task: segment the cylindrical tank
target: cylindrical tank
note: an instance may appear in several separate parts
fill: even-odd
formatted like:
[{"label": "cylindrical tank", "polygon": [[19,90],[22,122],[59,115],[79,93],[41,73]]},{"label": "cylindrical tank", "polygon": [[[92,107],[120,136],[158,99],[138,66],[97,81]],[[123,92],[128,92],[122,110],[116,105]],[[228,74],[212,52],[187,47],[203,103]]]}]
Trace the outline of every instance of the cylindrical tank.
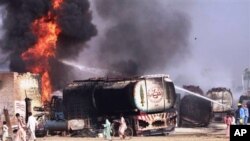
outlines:
[{"label": "cylindrical tank", "polygon": [[[211,114],[211,103],[208,101],[200,98],[193,95],[189,95],[187,92],[186,95],[181,99],[180,106],[180,120],[179,125],[182,126],[204,126],[208,125],[210,120]],[[202,95],[204,94],[202,89],[198,86],[192,85],[184,85],[183,88],[196,93]]]},{"label": "cylindrical tank", "polygon": [[45,129],[49,131],[66,131],[68,129],[68,125],[66,120],[47,120],[45,124]]},{"label": "cylindrical tank", "polygon": [[[143,112],[148,113],[161,112],[173,107],[175,100],[175,91],[173,83],[168,76],[164,75],[155,75],[151,76],[146,76],[134,78],[104,79],[92,79],[80,81],[75,81],[65,88],[63,92],[63,101],[65,108],[66,114],[66,118],[74,118],[79,117],[79,115],[85,116],[91,114],[91,113],[96,114],[96,113],[100,114],[128,113],[133,114],[131,113]],[[75,113],[72,111],[77,111]],[[78,115],[76,114],[78,111]]]},{"label": "cylindrical tank", "polygon": [[197,93],[201,95],[204,95],[204,93],[202,89],[198,86],[192,85],[184,85],[183,88],[195,93]]},{"label": "cylindrical tank", "polygon": [[250,96],[246,95],[241,95],[239,99],[239,103],[247,104],[249,108],[250,106]]},{"label": "cylindrical tank", "polygon": [[182,98],[181,102],[180,111],[181,125],[184,126],[206,126],[209,124],[211,116],[211,110],[212,110],[211,106],[211,102],[200,98],[193,95],[186,95]]},{"label": "cylindrical tank", "polygon": [[218,88],[213,88],[209,90],[208,89],[207,96],[208,97],[216,101],[225,105],[227,106],[222,106],[215,103],[212,103],[212,111],[215,112],[224,112],[231,111],[231,110],[233,103],[233,99],[231,91],[229,89],[222,87],[216,87]]}]

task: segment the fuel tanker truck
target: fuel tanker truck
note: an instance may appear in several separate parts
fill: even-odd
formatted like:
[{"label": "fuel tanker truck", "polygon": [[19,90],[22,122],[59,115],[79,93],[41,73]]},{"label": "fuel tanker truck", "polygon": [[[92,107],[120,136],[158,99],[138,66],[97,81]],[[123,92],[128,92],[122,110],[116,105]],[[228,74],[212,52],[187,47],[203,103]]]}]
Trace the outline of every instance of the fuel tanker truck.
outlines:
[{"label": "fuel tanker truck", "polygon": [[118,119],[121,114],[123,114],[128,126],[132,131],[133,135],[167,134],[175,129],[177,113],[174,107],[176,96],[174,85],[168,75],[148,75],[146,76],[128,78],[95,78],[84,80],[76,80],[63,89],[63,94],[62,98],[56,97],[52,97],[52,107],[55,119],[63,119],[61,120],[49,120],[47,123],[47,130],[61,130],[76,131],[88,129],[95,130],[103,129],[102,124],[104,124],[105,117],[108,117],[113,124]]},{"label": "fuel tanker truck", "polygon": [[[181,99],[180,104],[180,119],[179,126],[188,127],[203,127],[208,125],[209,124],[212,113],[211,102],[189,94],[190,93],[186,93],[184,97]],[[184,85],[183,88],[192,92],[202,95],[204,95],[203,91],[202,90],[199,86],[191,85]]]},{"label": "fuel tanker truck", "polygon": [[207,97],[220,103],[227,106],[222,106],[215,103],[212,103],[212,107],[213,117],[212,119],[215,121],[218,121],[223,122],[223,117],[226,116],[227,113],[232,111],[233,103],[233,98],[231,90],[224,87],[215,87],[217,88],[213,88],[207,91]]}]

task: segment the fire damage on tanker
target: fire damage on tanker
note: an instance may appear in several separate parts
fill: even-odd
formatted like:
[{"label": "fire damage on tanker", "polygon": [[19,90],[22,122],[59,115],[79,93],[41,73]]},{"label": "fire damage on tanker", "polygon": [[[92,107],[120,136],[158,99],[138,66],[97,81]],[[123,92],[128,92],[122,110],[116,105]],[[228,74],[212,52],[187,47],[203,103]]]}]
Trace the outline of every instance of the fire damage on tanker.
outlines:
[{"label": "fire damage on tanker", "polygon": [[[178,124],[179,126],[188,127],[203,127],[207,126],[212,122],[223,122],[223,117],[225,117],[227,113],[232,112],[233,112],[233,96],[231,90],[224,87],[217,87],[209,89],[205,94],[202,89],[198,86],[190,85],[184,85],[183,88],[188,91],[187,92],[182,98],[179,98],[180,103],[178,107],[178,112],[180,113],[178,119]],[[191,92],[198,94],[199,95],[191,95]]]},{"label": "fire damage on tanker", "polygon": [[206,94],[208,98],[210,98],[220,103],[225,105],[226,106],[222,106],[215,103],[212,103],[212,109],[213,115],[212,120],[218,122],[218,121],[223,122],[223,117],[225,117],[227,113],[232,111],[233,105],[233,96],[231,90],[224,87],[217,87],[209,90],[208,91]]},{"label": "fire damage on tanker", "polygon": [[[181,99],[180,104],[180,119],[179,124],[180,126],[189,127],[203,127],[208,125],[210,121],[210,119],[212,115],[212,111],[211,102],[192,95],[187,94]],[[198,94],[202,95],[204,94],[202,89],[198,86],[190,85],[186,85],[182,87],[192,92],[198,93]]]},{"label": "fire damage on tanker", "polygon": [[[147,76],[124,78],[96,78],[84,80],[78,80],[74,81],[64,88],[62,96],[53,96],[50,105],[50,116],[52,117],[45,126],[47,131],[71,131],[73,136],[96,136],[102,130],[105,117],[108,117],[113,124],[121,114],[123,114],[132,135],[145,135],[168,134],[175,129],[177,113],[174,107],[176,96],[173,82],[169,78],[167,75],[151,75]],[[113,130],[117,130],[118,126],[114,124]]]}]

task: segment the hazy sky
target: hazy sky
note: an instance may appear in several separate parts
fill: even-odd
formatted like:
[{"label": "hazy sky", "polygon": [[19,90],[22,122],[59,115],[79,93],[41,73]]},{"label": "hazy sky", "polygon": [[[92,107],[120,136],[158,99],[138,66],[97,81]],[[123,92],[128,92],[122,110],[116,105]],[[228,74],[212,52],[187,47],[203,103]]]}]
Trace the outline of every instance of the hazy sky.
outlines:
[{"label": "hazy sky", "polygon": [[189,78],[191,83],[201,84],[206,87],[219,86],[233,87],[234,86],[241,85],[241,76],[243,71],[246,67],[250,67],[250,0],[193,0],[192,2],[179,5],[179,7],[183,6],[183,7],[187,6],[189,8],[183,8],[190,16],[192,24],[192,29],[190,39],[190,45],[192,49],[191,57],[182,64],[184,65],[176,70],[180,73],[175,73],[176,69],[171,70],[171,72],[176,78],[180,75],[184,75]]},{"label": "hazy sky", "polygon": [[[163,70],[171,75],[172,79],[179,85],[186,84],[190,84],[199,85],[205,89],[218,86],[234,87],[240,85],[242,72],[246,67],[250,67],[250,0],[162,0],[162,8],[179,10],[185,13],[189,16],[191,24],[191,31],[189,39],[189,43],[190,53],[188,53],[188,57],[178,56],[173,60],[171,69]],[[89,43],[90,48],[85,50],[79,60],[79,63],[91,65],[99,62],[91,61],[96,57],[95,50],[99,47],[98,42],[112,23],[112,22],[102,19],[98,16],[94,7],[93,2],[91,2],[93,11],[93,16],[94,24],[96,24],[98,31],[98,36],[94,37]],[[183,59],[183,63],[176,65],[174,60]],[[6,66],[0,65],[0,70],[6,69]],[[0,27],[0,37],[4,29]],[[2,16],[0,17],[0,26],[2,26]],[[0,15],[3,15],[3,10],[0,10]]]}]

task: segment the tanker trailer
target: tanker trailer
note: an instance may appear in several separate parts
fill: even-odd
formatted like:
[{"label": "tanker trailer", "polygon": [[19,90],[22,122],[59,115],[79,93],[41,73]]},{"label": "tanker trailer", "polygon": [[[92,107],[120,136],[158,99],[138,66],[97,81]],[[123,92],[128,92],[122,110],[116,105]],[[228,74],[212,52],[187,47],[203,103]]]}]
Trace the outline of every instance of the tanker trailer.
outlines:
[{"label": "tanker trailer", "polygon": [[[239,103],[246,104],[250,112],[250,72],[249,68],[246,68],[244,71],[242,79],[243,90],[243,94],[241,95],[239,99]],[[249,123],[250,119],[250,117],[248,120]]]},{"label": "tanker trailer", "polygon": [[[67,119],[75,118],[79,116],[79,112],[83,115],[101,115],[126,113],[127,114],[137,114],[141,112],[146,113],[151,113],[162,112],[168,109],[173,107],[175,100],[175,91],[173,83],[167,76],[160,76],[155,75],[151,76],[147,76],[134,78],[127,78],[109,79],[105,78],[91,79],[79,81],[75,81],[66,87],[63,92],[63,103],[65,107],[64,113]],[[77,112],[70,110],[77,105],[79,109]]]},{"label": "tanker trailer", "polygon": [[212,111],[215,113],[219,113],[231,111],[233,103],[233,97],[230,89],[229,89],[222,87],[216,87],[218,88],[213,88],[209,90],[208,89],[207,96],[207,97],[220,103],[225,105],[227,106],[222,106],[215,103],[212,103]]},{"label": "tanker trailer", "polygon": [[[212,110],[211,106],[211,102],[208,101],[200,98],[193,95],[188,95],[190,94],[186,95],[181,99],[180,110],[180,126],[197,127],[207,126],[209,124],[211,115],[211,110]],[[202,95],[203,93],[202,89],[198,86],[188,85],[190,86],[183,86],[183,88],[193,92],[198,93]]]},{"label": "tanker trailer", "polygon": [[227,106],[222,106],[215,103],[212,103],[213,120],[223,122],[223,117],[229,112],[231,112],[233,104],[233,97],[231,92],[230,89],[229,89],[222,87],[219,87],[208,90],[207,94],[207,97],[220,103],[225,105]]},{"label": "tanker trailer", "polygon": [[[69,121],[80,120],[84,120],[84,128],[98,128],[102,125],[104,116],[108,116],[114,118],[118,117],[122,113],[124,116],[130,127],[132,127],[135,134],[145,134],[165,133],[174,129],[176,120],[176,111],[172,110],[175,103],[176,96],[173,82],[171,81],[167,75],[149,75],[147,76],[128,78],[96,78],[92,79],[75,81],[69,84],[63,91],[63,102],[65,119]],[[68,127],[71,128],[70,122]]]}]

